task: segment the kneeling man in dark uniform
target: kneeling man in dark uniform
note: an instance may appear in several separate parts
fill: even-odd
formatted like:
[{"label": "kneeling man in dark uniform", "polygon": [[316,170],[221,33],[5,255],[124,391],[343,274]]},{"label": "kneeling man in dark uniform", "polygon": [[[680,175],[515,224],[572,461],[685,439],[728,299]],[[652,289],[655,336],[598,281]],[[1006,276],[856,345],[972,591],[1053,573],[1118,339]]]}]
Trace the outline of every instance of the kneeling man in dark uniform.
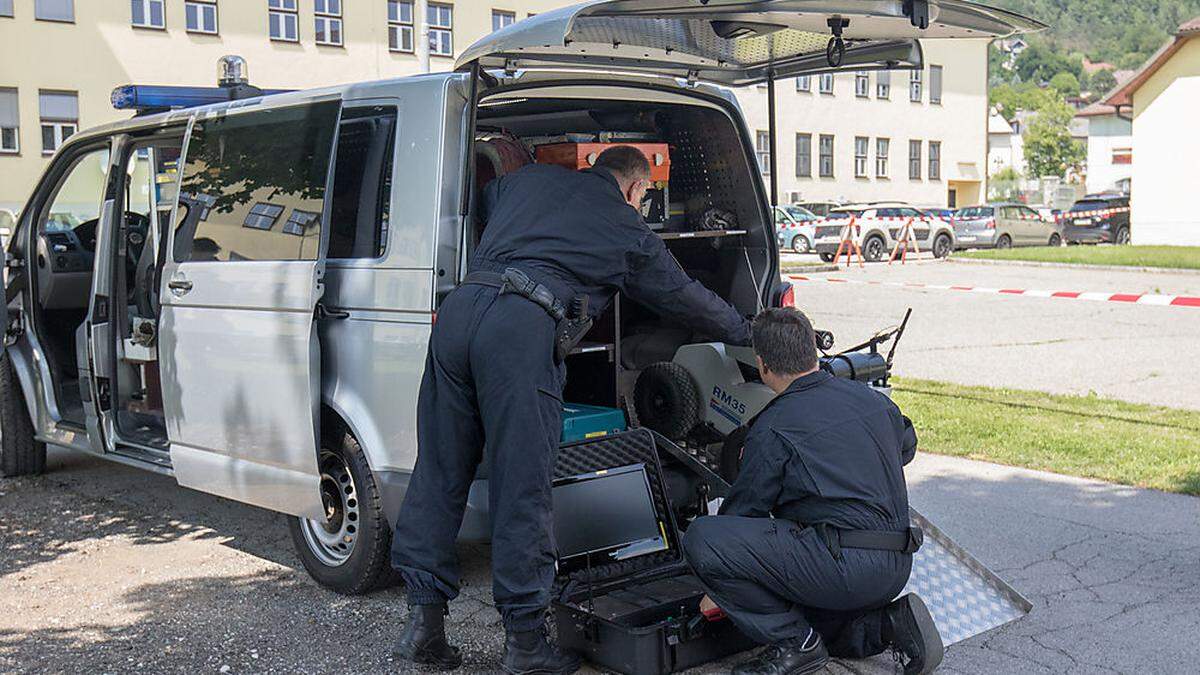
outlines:
[{"label": "kneeling man in dark uniform", "polygon": [[705,604],[716,603],[746,635],[770,647],[734,669],[734,674],[794,675],[820,670],[831,657],[865,658],[892,648],[904,662],[906,673],[929,673],[941,662],[943,645],[926,607],[914,593],[893,601],[908,583],[913,553],[921,543],[920,530],[910,528],[906,486],[902,468],[916,453],[916,437],[910,422],[888,397],[860,383],[836,378],[819,369],[813,328],[804,314],[790,307],[763,311],[753,322],[753,341],[763,382],[779,395],[754,419],[744,445],[741,471],[716,516],[698,518],[687,530],[683,543],[690,563],[709,594]]}]

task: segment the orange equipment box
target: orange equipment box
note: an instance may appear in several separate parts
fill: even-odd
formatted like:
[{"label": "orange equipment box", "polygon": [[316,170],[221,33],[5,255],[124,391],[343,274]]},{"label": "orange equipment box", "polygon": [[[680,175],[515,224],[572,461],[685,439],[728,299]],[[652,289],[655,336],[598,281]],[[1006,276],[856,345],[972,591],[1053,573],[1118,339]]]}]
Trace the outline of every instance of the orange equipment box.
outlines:
[{"label": "orange equipment box", "polygon": [[641,151],[647,158],[651,166],[651,182],[669,182],[670,174],[670,163],[669,146],[665,143],[558,143],[538,146],[535,153],[537,163],[553,164],[576,170],[587,168],[593,165],[597,157],[606,149],[619,145],[628,145]]}]

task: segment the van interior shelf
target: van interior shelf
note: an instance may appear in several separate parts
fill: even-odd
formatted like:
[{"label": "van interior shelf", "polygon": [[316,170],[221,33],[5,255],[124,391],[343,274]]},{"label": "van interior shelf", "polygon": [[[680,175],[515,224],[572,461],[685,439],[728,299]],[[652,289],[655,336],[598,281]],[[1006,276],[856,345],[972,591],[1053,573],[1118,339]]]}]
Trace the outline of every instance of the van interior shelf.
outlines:
[{"label": "van interior shelf", "polygon": [[727,229],[725,230],[703,230],[693,231],[659,232],[660,237],[665,240],[671,240],[693,238],[708,238],[741,235],[746,234],[746,230],[738,229]]}]

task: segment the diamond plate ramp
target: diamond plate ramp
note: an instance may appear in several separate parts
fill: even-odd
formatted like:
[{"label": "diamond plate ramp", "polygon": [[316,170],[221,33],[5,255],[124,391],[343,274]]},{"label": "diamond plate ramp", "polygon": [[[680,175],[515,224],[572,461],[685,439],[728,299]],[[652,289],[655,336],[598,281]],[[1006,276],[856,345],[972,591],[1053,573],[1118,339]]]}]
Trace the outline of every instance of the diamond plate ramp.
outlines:
[{"label": "diamond plate ramp", "polygon": [[916,510],[910,508],[911,522],[924,530],[924,543],[914,556],[910,579],[903,593],[917,593],[926,604],[947,646],[1023,617],[1033,608],[1031,603]]}]

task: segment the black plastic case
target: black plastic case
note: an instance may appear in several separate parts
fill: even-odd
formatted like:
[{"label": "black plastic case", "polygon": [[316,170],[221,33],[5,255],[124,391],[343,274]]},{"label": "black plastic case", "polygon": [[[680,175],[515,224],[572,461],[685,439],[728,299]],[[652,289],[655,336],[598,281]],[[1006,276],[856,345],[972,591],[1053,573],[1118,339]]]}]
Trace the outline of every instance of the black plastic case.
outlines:
[{"label": "black plastic case", "polygon": [[645,464],[657,515],[665,526],[669,546],[666,550],[619,562],[560,571],[553,609],[560,645],[578,651],[597,666],[629,675],[660,675],[693,667],[756,646],[727,619],[708,622],[699,611],[699,603],[704,593],[698,581],[692,576],[682,553],[679,534],[667,496],[653,435],[648,430],[640,429],[561,447],[556,461],[556,479],[634,464]]}]

